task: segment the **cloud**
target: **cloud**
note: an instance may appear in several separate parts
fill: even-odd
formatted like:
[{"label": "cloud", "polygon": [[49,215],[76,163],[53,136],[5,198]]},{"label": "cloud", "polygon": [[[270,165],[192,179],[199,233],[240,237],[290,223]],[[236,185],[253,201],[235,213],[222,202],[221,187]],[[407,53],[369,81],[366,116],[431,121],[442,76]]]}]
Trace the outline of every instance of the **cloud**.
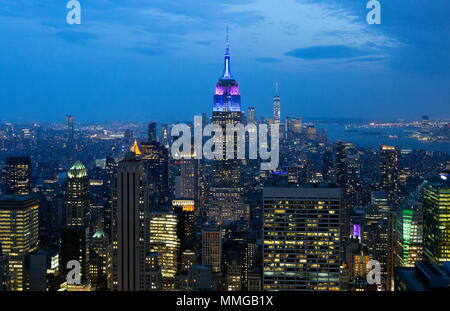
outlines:
[{"label": "cloud", "polygon": [[99,36],[96,34],[88,32],[73,31],[69,30],[65,30],[57,33],[57,36],[64,40],[68,42],[75,43],[83,43],[94,40],[98,39]]},{"label": "cloud", "polygon": [[355,58],[348,60],[351,62],[372,62],[385,61],[389,59],[388,57],[384,56],[380,56],[372,55],[374,56],[361,57]]},{"label": "cloud", "polygon": [[259,62],[264,63],[277,63],[282,61],[281,59],[272,57],[263,57],[255,59]]},{"label": "cloud", "polygon": [[298,49],[292,50],[285,53],[285,55],[291,56],[297,58],[314,60],[327,59],[342,59],[358,57],[367,55],[368,53],[358,48],[351,47],[343,45],[325,45],[323,46],[314,46]]}]

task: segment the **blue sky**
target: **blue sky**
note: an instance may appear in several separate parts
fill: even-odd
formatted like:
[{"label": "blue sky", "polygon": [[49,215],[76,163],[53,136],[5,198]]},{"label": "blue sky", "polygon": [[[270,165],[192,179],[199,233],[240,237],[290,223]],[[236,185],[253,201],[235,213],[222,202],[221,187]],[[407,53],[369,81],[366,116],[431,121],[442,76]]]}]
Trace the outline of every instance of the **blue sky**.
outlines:
[{"label": "blue sky", "polygon": [[382,8],[381,25],[367,25],[366,0],[199,0],[183,1],[161,0],[79,0],[82,7],[82,25],[66,24],[66,0],[0,0],[0,121],[63,121],[66,114],[73,114],[78,121],[110,121],[191,120],[194,114],[211,112],[215,84],[222,72],[226,24],[229,24],[233,74],[240,84],[243,109],[254,106],[258,116],[270,116],[275,82],[279,82],[283,116],[311,117],[390,118],[417,118],[426,113],[433,118],[450,118],[450,100],[450,2],[446,0],[380,0]]}]

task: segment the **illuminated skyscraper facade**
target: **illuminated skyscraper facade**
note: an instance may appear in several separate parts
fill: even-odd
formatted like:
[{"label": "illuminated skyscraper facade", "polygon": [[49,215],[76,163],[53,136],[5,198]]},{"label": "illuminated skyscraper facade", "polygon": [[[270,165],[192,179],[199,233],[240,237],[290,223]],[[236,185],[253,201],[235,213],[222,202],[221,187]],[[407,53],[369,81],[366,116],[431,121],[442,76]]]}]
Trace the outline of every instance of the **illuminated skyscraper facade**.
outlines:
[{"label": "illuminated skyscraper facade", "polygon": [[450,182],[447,175],[442,175],[441,179],[431,181],[424,189],[423,209],[424,231],[424,253],[425,257],[439,265],[441,265],[446,261],[450,261]]},{"label": "illuminated skyscraper facade", "polygon": [[23,259],[25,254],[32,252],[36,250],[39,242],[38,237],[38,218],[39,202],[38,198],[30,196],[4,196],[0,198],[0,243],[2,246],[2,252],[9,255],[10,289],[14,291],[21,291],[24,289],[23,268]]},{"label": "illuminated skyscraper facade", "polygon": [[264,217],[263,274],[263,290],[340,290],[340,250],[341,246],[340,237],[341,191],[335,184],[310,184],[301,186],[267,187],[263,189],[264,203]]},{"label": "illuminated skyscraper facade", "polygon": [[158,262],[161,266],[161,271],[163,284],[163,288],[167,290],[172,290],[174,285],[174,277],[178,270],[180,253],[180,241],[177,234],[178,226],[178,217],[171,211],[153,211],[150,215],[150,225],[149,229],[150,237],[149,241],[150,243],[150,251],[156,253],[158,258]]},{"label": "illuminated skyscraper facade", "polygon": [[396,266],[407,267],[414,267],[415,262],[422,261],[423,259],[423,212],[421,204],[416,204],[412,206],[406,206],[397,211],[396,216],[396,237],[397,235],[396,244]]},{"label": "illuminated skyscraper facade", "polygon": [[[237,136],[227,137],[226,126],[228,124],[236,125],[242,123],[241,100],[238,84],[231,74],[228,35],[227,36],[225,61],[223,74],[216,86],[214,98],[214,105],[212,117],[212,123],[220,125],[223,130],[223,152],[222,159],[213,159],[213,177],[212,186],[210,189],[210,200],[208,208],[208,220],[216,222],[241,220],[244,216],[244,190],[242,185],[241,166],[241,160],[237,159]],[[226,145],[229,140],[234,141],[234,159],[226,159]]]}]

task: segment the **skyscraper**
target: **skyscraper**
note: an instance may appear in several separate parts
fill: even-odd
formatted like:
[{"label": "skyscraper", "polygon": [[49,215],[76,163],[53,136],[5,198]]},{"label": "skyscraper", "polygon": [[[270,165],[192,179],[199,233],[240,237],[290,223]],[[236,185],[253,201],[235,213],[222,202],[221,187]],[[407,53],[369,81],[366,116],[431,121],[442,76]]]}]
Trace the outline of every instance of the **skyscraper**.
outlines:
[{"label": "skyscraper", "polygon": [[156,122],[151,122],[148,126],[148,141],[151,142],[156,142],[157,140],[157,136],[156,132],[157,124]]},{"label": "skyscraper", "polygon": [[450,261],[450,182],[447,174],[433,180],[424,188],[423,211],[423,216],[424,226],[423,230],[424,242],[424,254],[426,258],[439,265],[441,265],[446,261]]},{"label": "skyscraper", "polygon": [[380,189],[388,194],[389,203],[395,205],[399,204],[398,189],[398,153],[395,147],[384,145],[380,145],[379,155],[380,157],[379,175],[380,177]]},{"label": "skyscraper", "polygon": [[147,181],[142,160],[134,154],[128,153],[125,157],[119,164],[113,187],[112,214],[112,289],[116,291],[140,291],[145,290],[145,259],[149,248],[148,231],[149,226],[148,219],[148,210],[149,212]]},{"label": "skyscraper", "polygon": [[263,191],[264,205],[264,216],[263,273],[263,290],[340,290],[340,235],[341,191],[335,184],[307,184],[309,185],[277,187],[265,187]]},{"label": "skyscraper", "polygon": [[331,183],[334,181],[335,171],[334,167],[335,168],[333,156],[331,152],[332,151],[327,150],[324,154],[322,160],[322,169],[323,181],[326,182]]},{"label": "skyscraper", "polygon": [[206,226],[208,227],[203,228],[202,233],[202,265],[210,266],[213,272],[221,272],[222,266],[221,262],[222,258],[222,233],[219,226],[211,225]]},{"label": "skyscraper", "polygon": [[178,271],[180,254],[180,241],[178,235],[178,217],[171,211],[152,211],[150,214],[150,225],[149,229],[150,237],[149,241],[150,243],[150,251],[157,254],[158,262],[161,266],[161,269],[163,288],[167,290],[173,290],[174,282],[174,277],[177,271]]},{"label": "skyscraper", "polygon": [[210,199],[207,216],[210,221],[235,221],[244,218],[244,190],[242,185],[241,166],[241,160],[235,159],[226,159],[227,141],[233,141],[234,155],[237,153],[237,138],[233,132],[233,137],[227,137],[226,126],[228,124],[236,125],[242,122],[241,101],[239,87],[230,70],[230,57],[229,48],[228,33],[227,31],[226,51],[224,63],[224,71],[222,76],[216,86],[214,98],[214,105],[212,117],[212,123],[220,125],[223,130],[223,153],[221,159],[213,159],[213,177],[212,186],[210,189]]},{"label": "skyscraper", "polygon": [[89,196],[89,179],[86,168],[80,161],[76,161],[69,171],[68,173],[67,194],[66,217],[66,222],[67,226],[72,227],[89,226],[90,209]]},{"label": "skyscraper", "polygon": [[336,179],[341,189],[343,202],[342,207],[341,227],[342,226],[341,236],[344,240],[348,238],[350,234],[350,213],[352,208],[361,204],[360,193],[361,184],[360,177],[360,163],[359,156],[354,145],[349,142],[338,141],[336,149]]},{"label": "skyscraper", "polygon": [[397,235],[396,244],[396,266],[407,267],[414,267],[415,262],[422,261],[423,259],[423,215],[422,204],[417,204],[410,206],[405,206],[397,211],[396,220],[396,237]]},{"label": "skyscraper", "polygon": [[39,202],[38,198],[31,196],[4,196],[0,198],[0,243],[2,246],[2,252],[8,255],[9,259],[10,285],[11,290],[16,291],[21,291],[24,289],[23,268],[23,260],[25,254],[35,251],[38,246],[38,218]]},{"label": "skyscraper", "polygon": [[385,194],[383,199],[382,193],[378,192],[372,195],[371,204],[364,210],[361,238],[363,247],[367,248],[371,258],[378,261],[381,267],[381,280],[384,290],[391,290],[391,286],[393,274],[394,259],[393,254],[392,216]]},{"label": "skyscraper", "polygon": [[276,84],[276,94],[273,98],[273,113],[274,123],[276,124],[280,124],[281,112],[281,108],[280,106],[281,102],[280,98],[278,94],[278,81]]},{"label": "skyscraper", "polygon": [[76,161],[69,171],[67,185],[66,212],[66,227],[62,228],[61,233],[61,245],[60,260],[61,272],[66,273],[69,271],[66,266],[69,261],[74,260],[79,261],[81,269],[81,283],[86,284],[89,278],[89,257],[90,249],[89,245],[90,233],[90,211],[89,188],[89,179],[87,174],[87,170],[80,161]]},{"label": "skyscraper", "polygon": [[30,195],[32,191],[32,176],[31,157],[7,157],[6,162],[6,179],[7,185],[6,194],[11,195]]},{"label": "skyscraper", "polygon": [[[195,236],[195,200],[182,199],[180,200],[172,200],[172,207],[174,214],[178,217],[177,221],[178,225],[177,231],[177,235],[180,242],[180,254],[187,250],[193,250],[194,246]],[[179,261],[180,265],[182,263]]]},{"label": "skyscraper", "polygon": [[149,203],[152,208],[155,208],[168,203],[169,197],[169,153],[168,149],[157,141],[153,140],[154,141],[144,142],[140,143],[143,164],[147,178],[147,183],[149,187],[150,202]]},{"label": "skyscraper", "polygon": [[256,109],[253,107],[249,107],[248,110],[248,124],[257,124],[256,113]]}]

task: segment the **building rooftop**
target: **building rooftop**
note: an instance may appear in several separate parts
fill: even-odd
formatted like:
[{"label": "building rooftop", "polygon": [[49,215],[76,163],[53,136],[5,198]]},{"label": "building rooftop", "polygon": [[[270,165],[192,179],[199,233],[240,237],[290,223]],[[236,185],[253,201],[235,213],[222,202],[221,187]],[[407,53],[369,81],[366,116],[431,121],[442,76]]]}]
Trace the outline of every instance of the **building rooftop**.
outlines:
[{"label": "building rooftop", "polygon": [[4,196],[0,196],[0,202],[24,202],[31,199],[35,199],[38,197],[31,195],[2,195]]},{"label": "building rooftop", "polygon": [[83,165],[81,161],[77,160],[79,161],[76,161],[73,165],[70,170],[81,170],[86,169],[84,165]]},{"label": "building rooftop", "polygon": [[307,189],[316,188],[321,188],[325,189],[330,188],[339,188],[338,184],[332,183],[309,183],[297,184],[287,183],[289,184],[269,185],[265,185],[264,188],[309,188]]},{"label": "building rooftop", "polygon": [[102,228],[98,228],[96,232],[94,233],[93,237],[96,238],[106,238],[106,234]]},{"label": "building rooftop", "polygon": [[395,269],[396,279],[400,279],[402,283],[406,286],[406,290],[411,291],[425,291],[435,289],[448,289],[450,284],[450,280],[448,275],[441,269],[436,265],[430,262],[426,261],[420,261],[415,263],[415,267],[396,267]]}]

